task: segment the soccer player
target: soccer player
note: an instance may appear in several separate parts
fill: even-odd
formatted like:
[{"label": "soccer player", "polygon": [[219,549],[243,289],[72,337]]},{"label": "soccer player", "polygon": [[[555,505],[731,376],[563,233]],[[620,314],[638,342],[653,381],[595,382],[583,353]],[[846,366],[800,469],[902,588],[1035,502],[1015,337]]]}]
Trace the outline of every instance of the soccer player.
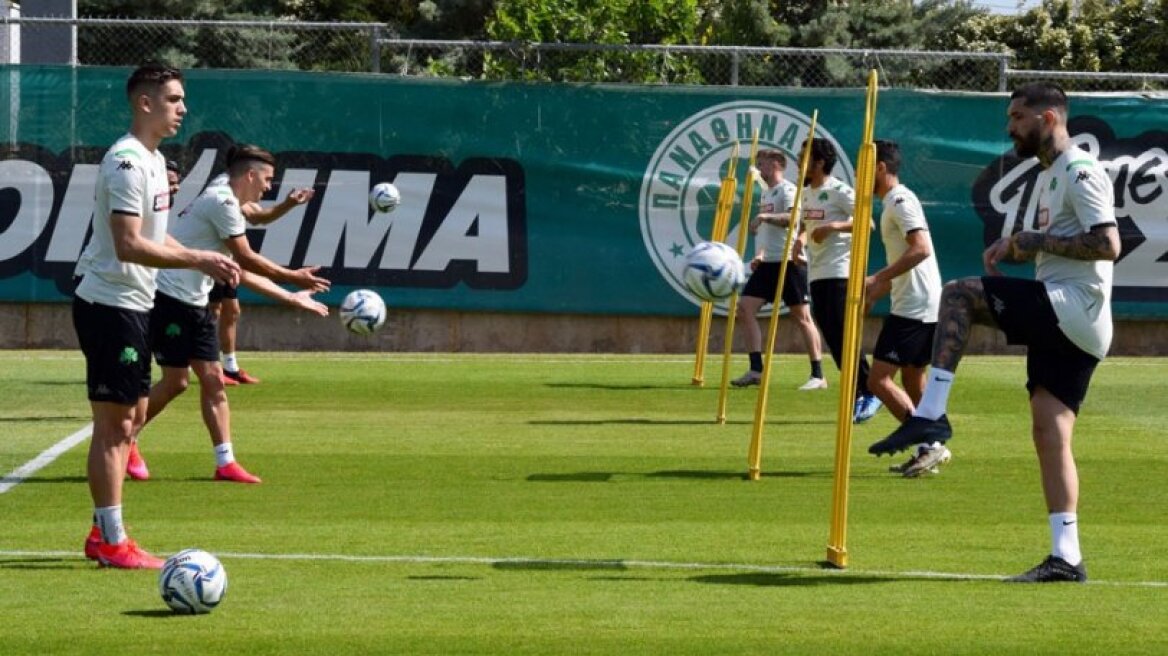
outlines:
[{"label": "soccer player", "polygon": [[[756,315],[762,306],[774,300],[787,237],[791,209],[796,191],[795,186],[784,178],[787,161],[784,153],[776,148],[759,151],[756,157],[760,180],[766,187],[760,198],[759,212],[750,222],[750,230],[755,236],[755,255],[749,263],[753,272],[742,293],[737,306],[736,317],[749,353],[750,368],[744,375],[732,381],[733,385],[740,387],[759,384],[763,367],[762,352],[762,334]],[[807,272],[801,256],[803,241],[801,234],[793,243],[781,297],[796,321],[810,360],[811,369],[810,378],[798,389],[806,391],[826,388],[827,384],[823,376],[819,334],[810,314]]]},{"label": "soccer player", "polygon": [[[261,380],[253,376],[239,366],[236,351],[236,339],[241,311],[236,288],[224,285],[215,284],[210,294],[210,307],[218,326],[218,335],[222,351],[222,380],[225,385],[255,384]],[[293,189],[282,201],[266,208],[257,201],[241,203],[241,211],[247,222],[252,225],[265,225],[273,222],[282,217],[294,208],[309,202],[314,195],[314,190],[310,188]],[[211,185],[225,185],[227,180],[224,174],[212,180]]]},{"label": "soccer player", "polygon": [[[989,276],[952,280],[944,286],[929,379],[921,402],[901,428],[868,448],[871,454],[894,453],[919,442],[947,441],[952,433],[946,412],[949,393],[973,324],[995,325],[1004,332],[1010,344],[1027,344],[1027,387],[1030,397],[1032,439],[1037,453],[1052,540],[1051,554],[1036,567],[1009,580],[1023,582],[1087,581],[1077,532],[1078,476],[1071,446],[1074,424],[1094,371],[1109,349],[1112,333],[1110,302],[1114,262],[1120,252],[1112,183],[1103,165],[1093,155],[1073,145],[1067,130],[1068,99],[1060,87],[1041,82],[1021,86],[1011,96],[1007,114],[1007,130],[1019,158],[1037,157],[1042,171],[1038,177],[1037,230],[1025,230],[997,240],[984,251],[983,263]],[[997,264],[1035,261],[1035,280],[1001,276]]]},{"label": "soccer player", "polygon": [[[140,454],[137,443],[137,434],[132,438],[129,450],[126,470],[128,475],[135,480],[149,480],[148,466]],[[180,188],[180,182],[181,178],[179,165],[174,160],[166,160],[165,165],[171,206],[173,207],[175,198]]]},{"label": "soccer player", "polygon": [[236,283],[241,272],[236,262],[221,253],[186,248],[167,236],[170,197],[164,156],[157,150],[163,139],[176,135],[186,114],[182,72],[154,62],[137,68],[128,78],[126,92],[132,115],[130,129],[104,154],[96,183],[93,234],[81,257],[80,279],[73,301],[73,322],[86,362],[86,385],[94,423],[87,463],[89,487],[94,506],[93,526],[85,543],[85,555],[103,565],[118,568],[161,568],[163,561],[146,552],[127,536],[122,516],[122,485],[131,438],[145,420],[150,382],[149,313],[152,309],[158,268],[195,268],[205,275],[227,283]]},{"label": "soccer player", "polygon": [[[827,139],[817,138],[812,140],[803,200],[803,228],[808,236],[809,276],[813,318],[821,331],[838,368],[841,363],[848,278],[850,271],[850,255],[855,193],[850,186],[830,174],[837,160],[835,149]],[[878,412],[882,402],[868,390],[869,366],[862,351],[858,359],[853,422],[859,423],[869,420]]]},{"label": "soccer player", "polygon": [[[210,434],[216,459],[215,479],[256,484],[262,480],[248,472],[235,460],[230,429],[230,413],[219,363],[219,350],[214,319],[208,307],[208,294],[214,281],[197,271],[173,271],[159,274],[154,307],[150,316],[150,341],[163,372],[162,379],[151,388],[146,422],[150,421],[189,386],[189,373],[192,369],[199,381],[203,419]],[[257,146],[233,146],[227,154],[228,178],[223,185],[210,184],[171,224],[171,236],[181,244],[232,254],[244,270],[241,284],[288,304],[325,317],[328,312],[324,305],[311,299],[311,292],[328,290],[329,281],[316,275],[319,266],[289,270],[252,251],[246,236],[246,223],[239,206],[256,201],[270,188],[276,162],[271,154]],[[279,287],[272,280],[293,284],[307,291],[291,293]]]},{"label": "soccer player", "polygon": [[[873,360],[867,386],[899,421],[905,421],[921,398],[925,384],[926,366],[931,355],[941,293],[941,279],[925,214],[918,197],[898,179],[902,153],[896,142],[877,140],[874,193],[882,198],[883,206],[880,222],[880,233],[886,251],[887,265],[865,279],[866,311],[879,299],[891,294],[890,314],[884,322],[873,353]],[[926,471],[936,473],[936,467],[951,457],[947,447],[939,443],[917,444],[909,461],[890,469],[907,477],[915,477]],[[905,389],[897,387],[894,377],[899,372]]]}]

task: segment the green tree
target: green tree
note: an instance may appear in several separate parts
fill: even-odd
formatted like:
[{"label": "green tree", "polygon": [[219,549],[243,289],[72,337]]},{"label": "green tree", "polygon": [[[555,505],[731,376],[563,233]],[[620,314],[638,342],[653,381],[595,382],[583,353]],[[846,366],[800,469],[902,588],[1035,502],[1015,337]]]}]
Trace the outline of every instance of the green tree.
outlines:
[{"label": "green tree", "polygon": [[[677,44],[694,43],[698,24],[696,0],[504,0],[498,0],[486,26],[489,38],[500,41],[526,43],[628,45],[638,43]],[[489,78],[591,82],[612,81],[646,83],[697,81],[696,70],[685,61],[658,54],[619,49],[605,52],[568,50],[562,51],[536,51],[518,44],[511,53],[490,53],[484,65],[484,75]]]}]

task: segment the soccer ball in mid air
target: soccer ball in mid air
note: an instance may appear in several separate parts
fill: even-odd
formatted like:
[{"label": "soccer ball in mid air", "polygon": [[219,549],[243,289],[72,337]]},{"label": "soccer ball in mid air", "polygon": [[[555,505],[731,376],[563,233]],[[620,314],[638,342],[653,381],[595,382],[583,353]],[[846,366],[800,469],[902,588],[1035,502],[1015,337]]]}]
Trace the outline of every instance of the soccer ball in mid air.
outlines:
[{"label": "soccer ball in mid air", "polygon": [[342,301],[339,312],[342,323],[350,332],[360,335],[370,335],[381,327],[385,323],[387,310],[384,302],[378,294],[368,289],[360,289],[349,293]]},{"label": "soccer ball in mid air", "polygon": [[686,256],[682,277],[687,289],[704,301],[716,301],[726,299],[739,290],[745,281],[745,265],[735,249],[722,242],[700,242],[693,247]]},{"label": "soccer ball in mid air", "polygon": [[370,192],[369,197],[370,206],[377,212],[391,212],[399,205],[401,198],[399,190],[393,184],[386,182],[375,184]]},{"label": "soccer ball in mid air", "polygon": [[220,603],[227,589],[227,575],[220,561],[210,553],[197,549],[186,549],[167,559],[161,571],[159,582],[162,599],[174,611],[187,614],[201,614],[208,613]]}]

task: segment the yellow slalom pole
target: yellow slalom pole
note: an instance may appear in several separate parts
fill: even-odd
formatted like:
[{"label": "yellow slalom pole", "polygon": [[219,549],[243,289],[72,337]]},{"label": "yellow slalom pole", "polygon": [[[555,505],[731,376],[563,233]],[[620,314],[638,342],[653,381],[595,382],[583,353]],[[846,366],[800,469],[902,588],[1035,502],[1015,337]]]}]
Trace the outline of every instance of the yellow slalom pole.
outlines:
[{"label": "yellow slalom pole", "polygon": [[[729,300],[724,340],[722,373],[716,418],[717,424],[726,424],[726,411],[733,341],[739,292],[735,291]],[[755,182],[748,169],[747,179],[743,193],[742,204],[738,226],[737,251],[740,258],[744,255],[750,223],[752,216],[753,194]],[[757,128],[753,133],[748,167],[753,168],[756,164],[759,136]]]},{"label": "yellow slalom pole", "polygon": [[[728,231],[729,217],[732,212],[737,183],[736,172],[739,147],[736,141],[732,146],[727,175],[722,179],[716,206],[714,225],[712,230],[711,241],[718,242],[724,241]],[[695,386],[703,386],[705,361],[713,310],[713,303],[705,300],[701,306],[698,335],[696,347],[694,372],[690,383]]]},{"label": "yellow slalom pole", "polygon": [[854,393],[857,385],[858,363],[863,332],[863,297],[870,240],[876,151],[874,140],[874,127],[877,91],[877,72],[871,69],[868,81],[863,138],[857,162],[856,199],[853,217],[851,259],[846,301],[839,405],[838,412],[831,523],[827,559],[830,564],[841,569],[847,567],[846,533],[847,523],[847,508]]},{"label": "yellow slalom pole", "polygon": [[772,308],[764,354],[764,365],[757,397],[751,439],[748,452],[748,479],[754,481],[761,477],[761,460],[762,434],[765,423],[769,385],[780,313],[781,291],[785,282],[787,267],[795,237],[801,226],[801,206],[804,187],[801,181],[805,179],[810,159],[810,144],[816,133],[818,111],[814,110],[812,115],[809,132],[800,158],[799,175],[794,202],[791,211],[777,285],[772,302]]}]

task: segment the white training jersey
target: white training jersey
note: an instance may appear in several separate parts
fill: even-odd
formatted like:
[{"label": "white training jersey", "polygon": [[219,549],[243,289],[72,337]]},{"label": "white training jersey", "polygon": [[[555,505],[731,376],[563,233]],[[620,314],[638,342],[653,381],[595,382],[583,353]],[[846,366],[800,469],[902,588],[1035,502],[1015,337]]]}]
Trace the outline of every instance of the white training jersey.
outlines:
[{"label": "white training jersey", "polygon": [[[225,240],[246,234],[246,224],[237,199],[225,180],[216,179],[211,182],[223,182],[206,187],[198,197],[179,213],[171,223],[170,233],[173,238],[189,249],[212,251],[231,255]],[[158,278],[158,291],[189,305],[201,307],[208,305],[208,295],[214,284],[214,280],[200,271],[192,269],[168,269],[160,272]]]},{"label": "white training jersey", "polygon": [[[780,262],[786,244],[787,234],[787,228],[768,223],[761,223],[758,228],[755,237],[755,255],[763,254],[762,260],[766,262]],[[782,213],[787,212],[791,209],[797,191],[795,185],[785,179],[781,179],[776,185],[768,188],[761,193],[759,201],[759,213]]]},{"label": "white training jersey", "polygon": [[134,136],[127,133],[106,152],[101,162],[96,183],[92,235],[78,262],[76,272],[85,276],[75,292],[77,296],[89,302],[135,311],[149,311],[153,306],[157,268],[124,262],[118,259],[114,246],[110,215],[115,212],[141,218],[140,236],[156,243],[165,243],[170,199],[164,156],[156,150],[151,152]]},{"label": "white training jersey", "polygon": [[[1113,330],[1110,305],[1114,263],[1106,260],[1078,260],[1040,251],[1036,258],[1035,277],[1044,283],[1061,329],[1068,339],[1082,350],[1100,359],[1104,358],[1109,348]],[[1037,229],[1055,236],[1068,237],[1088,232],[1093,226],[1116,225],[1112,182],[1106,170],[1093,155],[1076,147],[1071,147],[1057,158],[1050,167],[1039,175]]]},{"label": "white training jersey", "polygon": [[807,233],[806,248],[809,260],[808,277],[810,281],[829,279],[845,279],[849,277],[852,236],[850,232],[833,232],[819,244],[810,237],[814,229],[829,222],[850,221],[854,212],[855,192],[849,185],[830,175],[819,188],[806,187],[802,201],[802,211],[804,226]]},{"label": "white training jersey", "polygon": [[888,264],[895,262],[908,250],[907,235],[915,230],[923,235],[933,253],[910,270],[894,278],[891,283],[891,314],[928,323],[937,322],[942,285],[940,274],[925,214],[917,196],[903,184],[898,184],[884,195],[880,229]]}]

